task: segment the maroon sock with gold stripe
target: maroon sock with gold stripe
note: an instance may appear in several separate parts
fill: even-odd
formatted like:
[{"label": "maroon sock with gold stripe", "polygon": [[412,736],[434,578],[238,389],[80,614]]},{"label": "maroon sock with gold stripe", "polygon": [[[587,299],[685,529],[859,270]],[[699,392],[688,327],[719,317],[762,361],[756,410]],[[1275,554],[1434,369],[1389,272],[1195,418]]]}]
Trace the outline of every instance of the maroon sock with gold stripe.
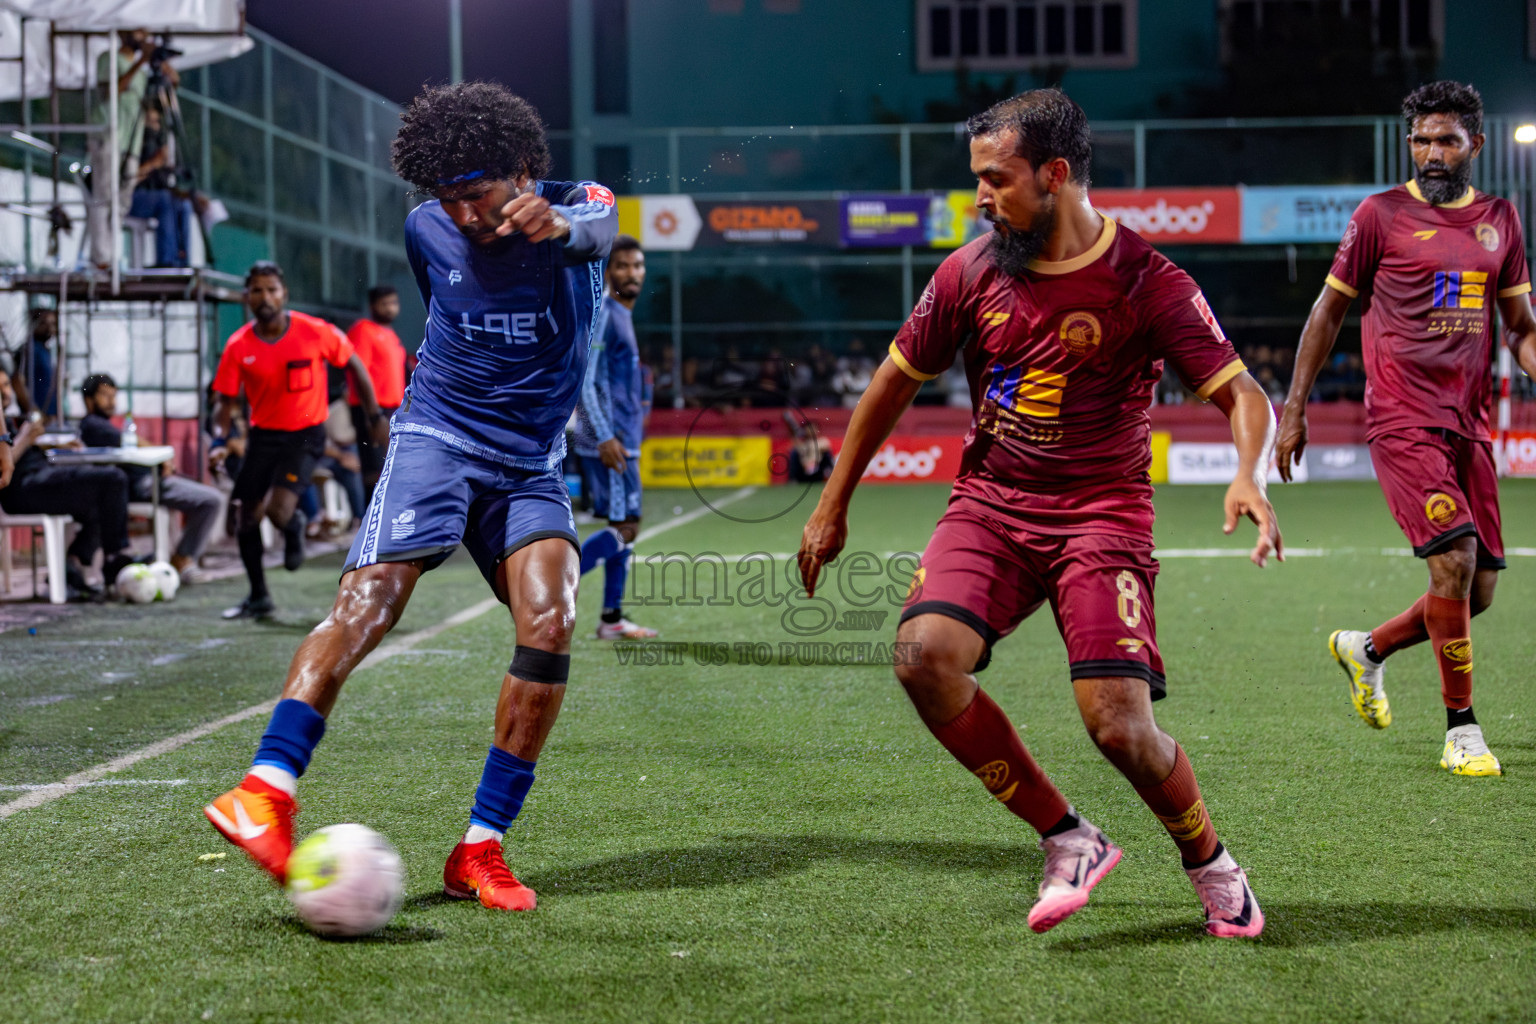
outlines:
[{"label": "maroon sock with gold stripe", "polygon": [[1182,747],[1177,745],[1173,771],[1160,785],[1148,787],[1136,787],[1137,793],[1165,826],[1179,851],[1186,867],[1198,866],[1211,860],[1219,850],[1219,842],[1202,799],[1192,767]]},{"label": "maroon sock with gold stripe", "polygon": [[991,794],[1042,835],[1069,814],[1069,804],[1028,753],[1012,723],[998,705],[979,688],[972,703],[950,723],[930,729],[943,746],[965,767],[980,778]]},{"label": "maroon sock with gold stripe", "polygon": [[1470,602],[1469,598],[1455,599],[1429,594],[1425,596],[1425,624],[1434,649],[1441,679],[1443,700],[1446,708],[1459,709],[1469,707],[1472,702],[1472,643],[1470,637]]}]

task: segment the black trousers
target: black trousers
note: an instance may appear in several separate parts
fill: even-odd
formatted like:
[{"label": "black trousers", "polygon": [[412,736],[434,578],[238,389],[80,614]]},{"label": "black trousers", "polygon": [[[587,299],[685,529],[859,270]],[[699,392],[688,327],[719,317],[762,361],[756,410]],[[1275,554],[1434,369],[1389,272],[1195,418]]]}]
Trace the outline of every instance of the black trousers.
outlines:
[{"label": "black trousers", "polygon": [[108,555],[114,555],[128,548],[128,484],[126,474],[114,466],[44,466],[13,479],[9,487],[0,492],[0,508],[14,515],[41,514],[68,515],[80,523],[81,528],[68,552],[83,564],[90,564],[99,548],[104,548]]}]

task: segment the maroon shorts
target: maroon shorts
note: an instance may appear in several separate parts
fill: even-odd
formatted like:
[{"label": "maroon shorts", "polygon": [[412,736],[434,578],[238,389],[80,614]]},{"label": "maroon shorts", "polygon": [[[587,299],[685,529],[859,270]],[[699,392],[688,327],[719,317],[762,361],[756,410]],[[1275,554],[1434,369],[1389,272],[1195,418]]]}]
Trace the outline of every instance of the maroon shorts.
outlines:
[{"label": "maroon shorts", "polygon": [[901,615],[902,622],[923,614],[941,614],[966,624],[984,639],[986,647],[974,670],[979,671],[989,664],[992,646],[1048,600],[1067,648],[1071,678],[1136,677],[1149,683],[1154,701],[1166,695],[1166,680],[1156,640],[1152,590],[1159,565],[1152,556],[1152,540],[1111,534],[1059,535],[1037,533],[973,500],[961,498],[954,500],[940,520],[918,568]]},{"label": "maroon shorts", "polygon": [[1479,568],[1505,569],[1495,465],[1491,442],[1471,440],[1453,432],[1412,427],[1382,435],[1368,442],[1374,467],[1392,515],[1412,545],[1414,554],[1422,558],[1438,553],[1459,538],[1471,535],[1477,538],[1477,564]]}]

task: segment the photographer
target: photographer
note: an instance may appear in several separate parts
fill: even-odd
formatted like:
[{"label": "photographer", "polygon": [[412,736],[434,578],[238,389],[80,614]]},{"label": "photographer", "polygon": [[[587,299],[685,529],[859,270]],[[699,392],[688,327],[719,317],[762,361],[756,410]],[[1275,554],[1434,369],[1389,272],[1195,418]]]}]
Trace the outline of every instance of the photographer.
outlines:
[{"label": "photographer", "polygon": [[[170,87],[179,86],[179,76],[166,59],[165,50],[142,28],[119,33],[120,45],[115,53],[102,53],[96,68],[100,101],[96,108],[96,121],[103,129],[90,135],[89,154],[92,167],[92,203],[88,214],[92,263],[99,269],[107,269],[118,256],[118,240],[112,236],[112,204],[117,203],[120,210],[128,210],[140,179],[139,156],[144,143],[145,101],[151,89],[152,73]],[[108,75],[117,74],[117,151],[109,150]],[[118,189],[113,193],[110,168],[119,166]]]},{"label": "photographer", "polygon": [[159,101],[151,95],[146,101],[139,164],[139,183],[133,192],[128,216],[155,219],[155,267],[189,267],[190,233],[193,201],[180,195],[174,139],[167,130]]}]

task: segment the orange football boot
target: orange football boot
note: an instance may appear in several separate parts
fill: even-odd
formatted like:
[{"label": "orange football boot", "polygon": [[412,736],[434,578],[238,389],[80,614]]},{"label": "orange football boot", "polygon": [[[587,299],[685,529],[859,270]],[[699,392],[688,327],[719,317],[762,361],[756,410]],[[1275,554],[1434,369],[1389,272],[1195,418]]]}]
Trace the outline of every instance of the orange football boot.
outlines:
[{"label": "orange football boot", "polygon": [[500,842],[493,838],[472,844],[461,841],[452,852],[444,868],[444,893],[451,897],[461,899],[478,898],[482,905],[492,909],[519,911],[532,910],[536,904],[536,892],[518,881],[506,864]]},{"label": "orange football boot", "polygon": [[298,810],[297,802],[281,790],[252,775],[247,775],[239,786],[217,798],[203,809],[208,819],[227,840],[241,849],[260,867],[271,875],[280,886],[286,881],[286,868],[293,846],[293,819]]}]

